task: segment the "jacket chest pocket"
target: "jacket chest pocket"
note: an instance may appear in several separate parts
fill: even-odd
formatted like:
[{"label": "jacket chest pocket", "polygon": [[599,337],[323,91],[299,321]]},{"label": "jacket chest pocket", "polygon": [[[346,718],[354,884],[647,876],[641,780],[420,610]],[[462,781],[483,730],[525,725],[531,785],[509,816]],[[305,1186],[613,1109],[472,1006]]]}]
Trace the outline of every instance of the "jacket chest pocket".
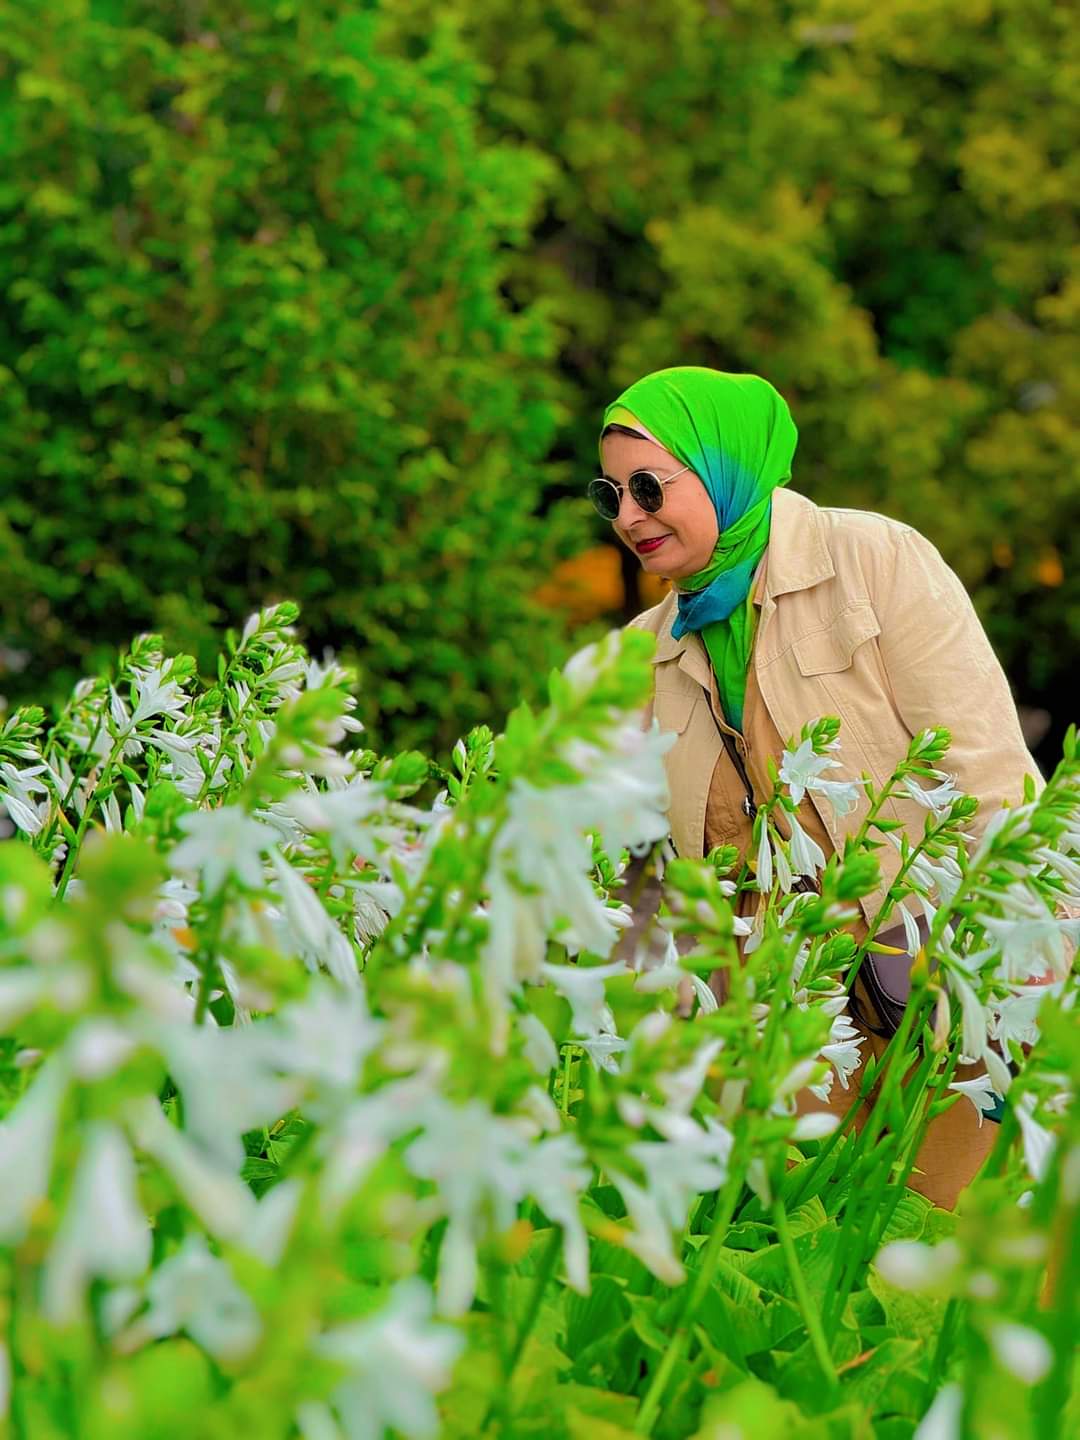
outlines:
[{"label": "jacket chest pocket", "polygon": [[681,687],[669,689],[658,685],[654,693],[653,712],[661,732],[685,733],[695,708],[700,703],[704,702],[704,692],[695,686],[696,692]]},{"label": "jacket chest pocket", "polygon": [[804,676],[832,674],[849,669],[858,648],[880,634],[880,625],[871,605],[867,601],[851,606],[836,616],[828,625],[801,637],[793,642],[792,648],[800,673]]}]

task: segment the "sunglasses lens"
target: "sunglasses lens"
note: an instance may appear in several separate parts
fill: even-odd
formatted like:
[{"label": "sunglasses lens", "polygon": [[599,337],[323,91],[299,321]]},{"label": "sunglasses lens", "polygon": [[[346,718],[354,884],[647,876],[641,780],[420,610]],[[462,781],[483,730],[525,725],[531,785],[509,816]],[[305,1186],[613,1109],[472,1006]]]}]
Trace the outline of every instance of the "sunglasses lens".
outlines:
[{"label": "sunglasses lens", "polygon": [[631,496],[642,510],[651,513],[657,512],[663,503],[663,489],[657,476],[648,471],[638,471],[631,475],[628,483]]},{"label": "sunglasses lens", "polygon": [[613,520],[617,518],[619,512],[621,495],[618,488],[611,482],[605,479],[598,478],[591,481],[587,490],[588,497],[599,514],[607,520]]}]

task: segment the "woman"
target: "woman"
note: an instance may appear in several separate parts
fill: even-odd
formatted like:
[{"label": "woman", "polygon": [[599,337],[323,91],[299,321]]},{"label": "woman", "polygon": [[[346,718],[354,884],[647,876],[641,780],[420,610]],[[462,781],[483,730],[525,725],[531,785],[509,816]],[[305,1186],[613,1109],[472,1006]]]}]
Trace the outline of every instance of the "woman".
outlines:
[{"label": "woman", "polygon": [[[1025,775],[1040,777],[1023,739],[1007,681],[960,581],[927,540],[906,525],[863,511],[822,508],[783,487],[790,478],[798,434],[784,399],[764,378],[680,366],[654,373],[630,386],[605,412],[601,443],[603,476],[590,485],[590,498],[647,572],[673,580],[672,593],[632,623],[656,635],[654,712],[661,729],[678,735],[667,761],[672,839],[678,854],[698,858],[720,843],[749,850],[756,798],[768,793],[766,763],[808,722],[830,714],[841,718],[838,780],[869,774],[878,788],[886,783],[920,729],[945,724],[954,738],[946,760],[958,790],[978,797],[981,811],[968,830],[978,832],[1002,803],[1021,800]],[[939,1205],[951,1207],[994,1141],[994,1126],[981,1126],[971,1105],[956,1105],[932,1123],[912,1184]],[[842,820],[807,794],[797,815],[826,856],[842,844],[847,827],[858,828],[859,811]],[[870,1050],[884,1049],[888,1005],[880,990],[876,1009],[858,984],[859,1016]],[[883,814],[921,838],[927,810],[911,798],[887,802]],[[879,851],[883,885],[862,902],[867,922],[879,911],[900,857],[888,846]],[[842,1113],[851,1097],[834,1085],[833,1105]],[[894,998],[902,1003],[903,979],[893,976]]]}]

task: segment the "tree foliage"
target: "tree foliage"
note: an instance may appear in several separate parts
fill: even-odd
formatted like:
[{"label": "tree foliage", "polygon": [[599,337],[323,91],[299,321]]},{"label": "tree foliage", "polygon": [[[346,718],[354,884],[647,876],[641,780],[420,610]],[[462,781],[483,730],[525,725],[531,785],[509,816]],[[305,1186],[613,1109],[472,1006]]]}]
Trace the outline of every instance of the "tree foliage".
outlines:
[{"label": "tree foliage", "polygon": [[554,422],[550,334],[536,308],[513,308],[499,293],[505,249],[524,238],[546,164],[512,144],[480,143],[474,125],[475,69],[450,29],[437,29],[403,53],[387,43],[383,17],[349,3],[164,5],[142,0],[58,0],[44,29],[32,6],[0,3],[0,278],[0,483],[5,499],[0,535],[6,643],[31,658],[21,684],[62,688],[134,626],[153,626],[203,653],[212,622],[258,596],[302,598],[310,637],[355,651],[376,682],[365,687],[365,716],[385,732],[445,740],[496,700],[503,708],[531,685],[556,626],[530,599],[542,536],[531,522]]},{"label": "tree foliage", "polygon": [[[560,326],[562,370],[574,388],[575,448],[586,470],[594,453],[596,416],[618,388],[651,369],[678,362],[763,372],[787,394],[802,430],[794,483],[822,502],[882,509],[930,533],[969,586],[1024,699],[1061,706],[1071,694],[1071,659],[1080,641],[1080,567],[1074,563],[1080,526],[1077,329],[1080,287],[1078,119],[1073,97],[1080,79],[1080,39],[1064,8],[1047,0],[728,0],[668,0],[638,12],[572,0],[463,0],[459,7],[470,45],[490,68],[481,103],[490,133],[529,142],[558,165],[547,208],[515,270],[516,293],[526,302],[544,296]],[[402,0],[416,21],[420,0]]]},{"label": "tree foliage", "polygon": [[32,674],[3,682],[9,693],[94,662],[100,645],[146,624],[193,648],[215,618],[284,594],[301,597],[312,637],[355,650],[371,674],[365,714],[398,742],[440,737],[513,699],[546,664],[551,628],[529,606],[551,556],[592,540],[578,511],[550,510],[536,523],[537,498],[577,489],[595,462],[596,416],[618,388],[650,368],[684,361],[766,373],[790,399],[802,434],[794,483],[821,501],[887,510],[930,534],[969,585],[1022,698],[1066,718],[1080,622],[1077,321],[1080,316],[1077,113],[1080,32],[1055,0],[661,0],[647,8],[569,0],[450,0],[434,14],[422,0],[243,5],[235,1],[59,0],[46,32],[19,0],[0,0],[0,281],[0,480],[8,505],[0,536],[7,645],[33,654]]}]

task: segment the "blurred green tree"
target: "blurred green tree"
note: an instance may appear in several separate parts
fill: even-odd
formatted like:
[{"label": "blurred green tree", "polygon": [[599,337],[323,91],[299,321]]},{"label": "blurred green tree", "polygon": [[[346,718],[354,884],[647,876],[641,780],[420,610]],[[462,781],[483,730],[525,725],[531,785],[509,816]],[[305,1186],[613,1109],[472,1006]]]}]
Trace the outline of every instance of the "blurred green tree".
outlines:
[{"label": "blurred green tree", "polygon": [[299,599],[308,638],[354,654],[369,677],[362,704],[381,741],[441,743],[535,688],[560,643],[557,619],[530,599],[565,526],[533,521],[558,410],[552,371],[553,334],[537,306],[511,304],[500,291],[509,252],[526,239],[550,164],[533,151],[476,138],[476,70],[451,28],[435,24],[398,52],[378,11],[344,1],[55,0],[46,17],[20,0],[0,0],[0,589],[0,630],[9,661],[28,660],[23,674],[0,677],[7,694],[65,687],[135,627],[160,629],[207,660],[209,631],[276,597]]},{"label": "blurred green tree", "polygon": [[528,599],[549,559],[588,541],[580,509],[535,511],[540,489],[578,488],[595,462],[596,418],[617,388],[650,368],[688,362],[764,372],[789,396],[802,431],[795,483],[821,501],[884,509],[933,537],[970,587],[1023,700],[1069,720],[1080,623],[1079,351],[1080,28],[1055,0],[662,0],[638,8],[601,0],[447,0],[435,16],[426,0],[254,5],[235,0],[57,0],[47,31],[19,0],[0,1],[0,479],[7,500],[0,538],[8,644],[33,653],[28,687],[96,660],[95,646],[146,622],[196,645],[210,624],[268,595],[297,594],[315,639],[354,646],[373,676],[367,715],[396,739],[439,738],[526,689],[551,656],[552,632]]},{"label": "blurred green tree", "polygon": [[[570,0],[455,0],[462,32],[488,72],[480,103],[489,135],[519,140],[549,157],[557,170],[530,249],[513,264],[511,285],[520,304],[544,301],[560,332],[560,360],[574,419],[560,454],[584,473],[594,462],[596,417],[618,387],[667,363],[700,363],[766,374],[791,400],[802,431],[795,483],[820,501],[880,509],[909,521],[932,537],[969,585],[1023,700],[1053,707],[1059,731],[1073,715],[1072,678],[1080,641],[1080,352],[1075,345],[1080,308],[1080,109],[1080,26],[1055,0],[670,0],[640,7]],[[403,34],[423,34],[427,9],[422,0],[390,0]]]}]

